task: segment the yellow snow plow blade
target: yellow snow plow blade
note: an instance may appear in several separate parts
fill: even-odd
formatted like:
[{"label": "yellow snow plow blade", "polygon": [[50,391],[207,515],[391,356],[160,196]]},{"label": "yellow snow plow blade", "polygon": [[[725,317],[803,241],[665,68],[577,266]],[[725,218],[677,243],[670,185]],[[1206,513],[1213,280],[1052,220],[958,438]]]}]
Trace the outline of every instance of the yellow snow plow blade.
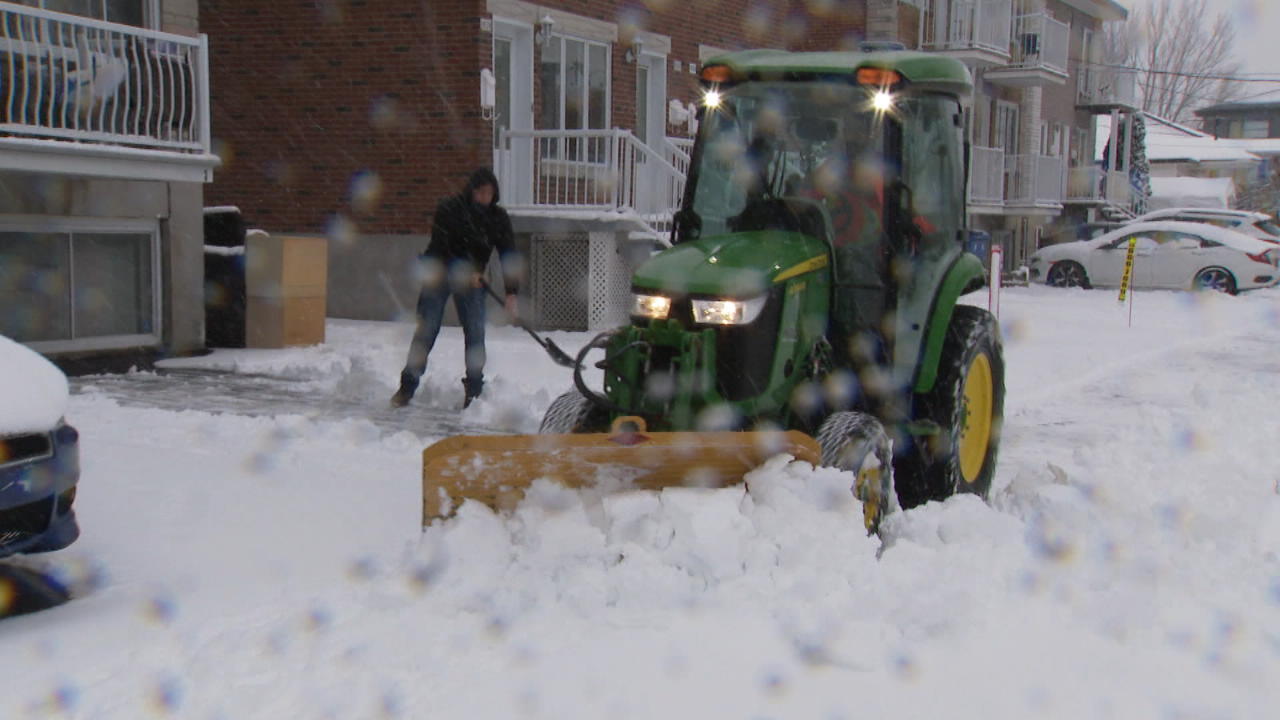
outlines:
[{"label": "yellow snow plow blade", "polygon": [[[602,470],[635,488],[654,490],[670,487],[724,487],[741,482],[744,475],[773,455],[786,453],[817,466],[822,453],[815,439],[801,432],[645,432],[642,421],[626,430],[616,421],[610,433],[503,436],[458,436],[447,438],[423,450],[423,524],[451,515],[465,499],[480,501],[498,511],[510,510],[522,499],[526,488],[537,478],[547,478],[572,489],[593,485]],[[632,423],[639,418],[618,418]]]}]

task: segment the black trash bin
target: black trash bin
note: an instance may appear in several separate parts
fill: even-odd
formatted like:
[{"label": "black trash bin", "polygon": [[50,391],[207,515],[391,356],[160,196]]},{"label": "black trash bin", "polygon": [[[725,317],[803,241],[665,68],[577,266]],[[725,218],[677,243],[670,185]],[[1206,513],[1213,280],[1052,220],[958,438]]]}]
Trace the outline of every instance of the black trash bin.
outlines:
[{"label": "black trash bin", "polygon": [[204,271],[205,341],[207,347],[245,348],[246,326],[245,225],[239,210],[232,207],[205,208],[204,217]]}]

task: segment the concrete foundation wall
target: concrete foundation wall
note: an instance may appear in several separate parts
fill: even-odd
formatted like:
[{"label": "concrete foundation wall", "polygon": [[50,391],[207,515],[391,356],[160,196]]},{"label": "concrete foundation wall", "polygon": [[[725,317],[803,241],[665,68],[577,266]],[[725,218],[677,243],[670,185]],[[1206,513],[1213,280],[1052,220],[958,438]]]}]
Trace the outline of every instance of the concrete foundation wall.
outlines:
[{"label": "concrete foundation wall", "polygon": [[16,172],[0,172],[0,215],[61,218],[102,218],[105,222],[124,219],[158,222],[161,265],[162,352],[174,355],[189,354],[204,348],[202,184],[116,180]]}]

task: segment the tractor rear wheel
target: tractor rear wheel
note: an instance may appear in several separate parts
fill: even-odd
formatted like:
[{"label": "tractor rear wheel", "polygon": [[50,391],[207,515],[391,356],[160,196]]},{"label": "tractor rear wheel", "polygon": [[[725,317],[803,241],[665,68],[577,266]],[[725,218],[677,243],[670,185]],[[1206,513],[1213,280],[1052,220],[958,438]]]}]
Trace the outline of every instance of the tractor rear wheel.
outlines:
[{"label": "tractor rear wheel", "polygon": [[608,415],[575,389],[564,393],[555,399],[548,408],[540,425],[539,434],[567,434],[603,431],[607,429]]},{"label": "tractor rear wheel", "polygon": [[816,438],[822,451],[822,465],[835,467],[853,473],[852,493],[863,503],[864,526],[869,534],[878,533],[882,520],[897,504],[893,480],[892,445],[880,421],[868,414],[848,411],[832,413],[820,426]]},{"label": "tractor rear wheel", "polygon": [[955,308],[944,342],[937,379],[931,392],[916,396],[915,420],[931,422],[939,428],[937,433],[920,437],[911,458],[916,482],[913,488],[923,496],[912,498],[917,502],[944,498],[957,493],[971,493],[987,497],[994,474],[1003,418],[1004,366],[998,323],[989,312],[975,307],[960,305]]}]

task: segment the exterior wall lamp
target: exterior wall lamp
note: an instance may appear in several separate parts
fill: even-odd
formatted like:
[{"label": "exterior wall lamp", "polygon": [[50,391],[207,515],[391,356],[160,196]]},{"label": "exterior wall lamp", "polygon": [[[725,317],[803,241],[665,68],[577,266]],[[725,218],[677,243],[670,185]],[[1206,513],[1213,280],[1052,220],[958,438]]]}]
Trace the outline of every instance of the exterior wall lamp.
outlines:
[{"label": "exterior wall lamp", "polygon": [[550,43],[551,37],[551,33],[554,27],[555,21],[549,14],[544,14],[542,18],[538,21],[538,30],[535,39],[539,46],[545,47]]},{"label": "exterior wall lamp", "polygon": [[624,55],[625,62],[630,63],[634,63],[638,60],[643,49],[643,41],[637,38],[626,51]]}]

